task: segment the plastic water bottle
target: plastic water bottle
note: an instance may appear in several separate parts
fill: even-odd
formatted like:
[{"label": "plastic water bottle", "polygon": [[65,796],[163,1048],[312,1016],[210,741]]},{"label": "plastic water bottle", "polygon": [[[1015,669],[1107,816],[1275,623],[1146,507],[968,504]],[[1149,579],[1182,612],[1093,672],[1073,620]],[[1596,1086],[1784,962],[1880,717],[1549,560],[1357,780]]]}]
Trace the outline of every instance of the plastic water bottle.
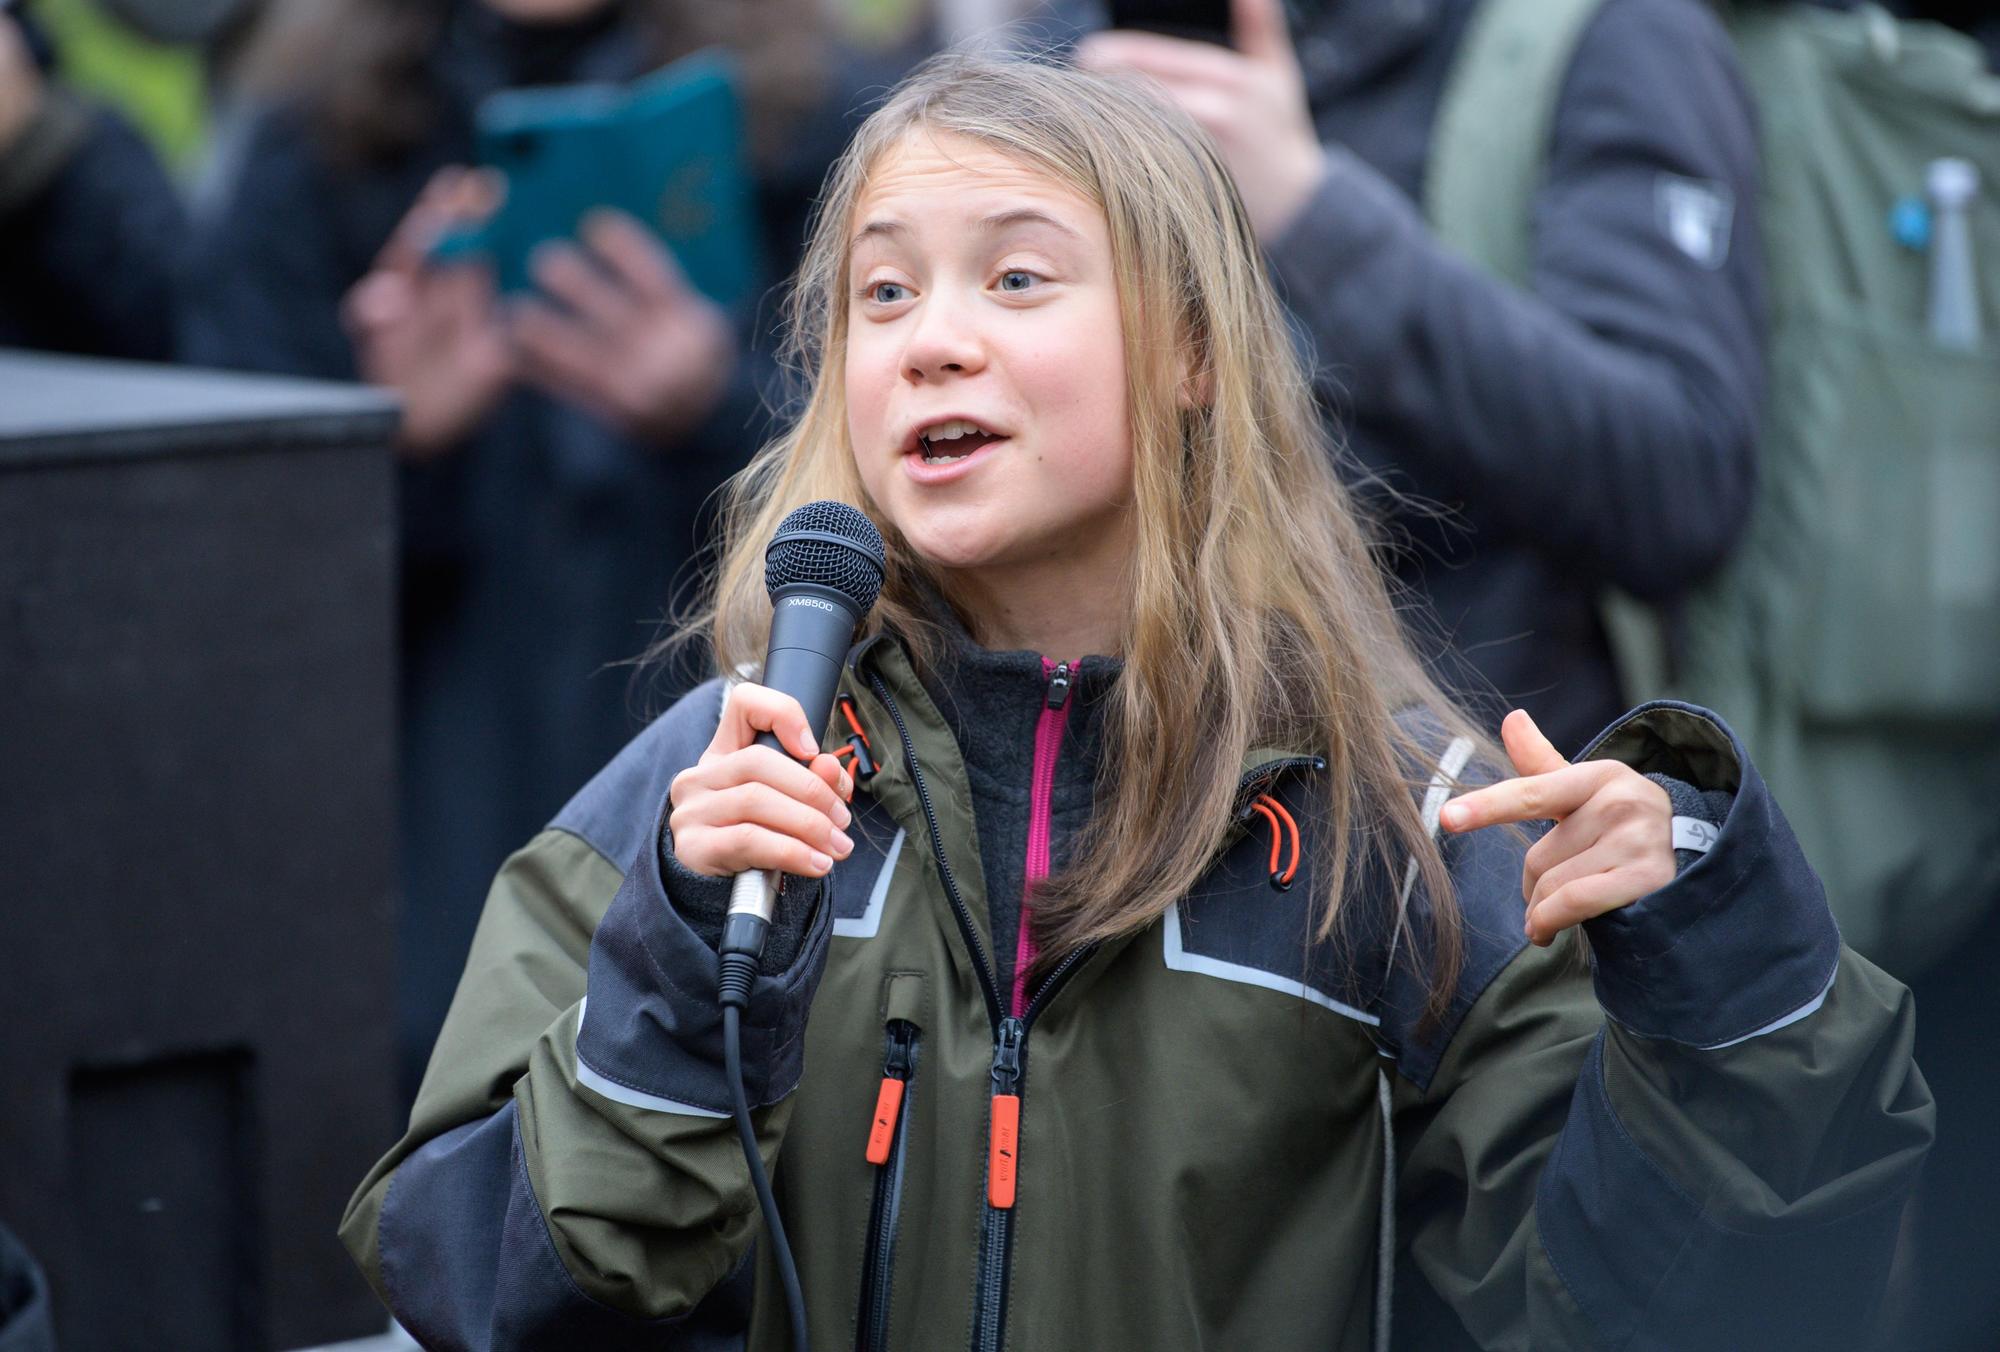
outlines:
[{"label": "plastic water bottle", "polygon": [[1983,340],[1979,288],[1973,253],[1970,216],[1981,186],[1977,167],[1967,160],[1944,157],[1928,164],[1925,186],[1935,214],[1932,237],[1928,327],[1931,340],[1940,347],[1963,351],[1977,350]]}]

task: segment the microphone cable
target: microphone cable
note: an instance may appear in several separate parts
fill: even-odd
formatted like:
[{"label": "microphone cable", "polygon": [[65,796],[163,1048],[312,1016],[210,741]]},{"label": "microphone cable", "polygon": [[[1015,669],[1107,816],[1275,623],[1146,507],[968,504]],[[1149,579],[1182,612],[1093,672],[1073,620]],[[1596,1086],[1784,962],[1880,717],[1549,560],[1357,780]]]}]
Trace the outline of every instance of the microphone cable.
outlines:
[{"label": "microphone cable", "polygon": [[[824,730],[833,710],[843,658],[860,623],[877,601],[886,566],[883,541],[873,522],[855,506],[824,499],[796,508],[783,519],[765,554],[765,582],[774,612],[761,682],[797,701],[809,724]],[[806,1311],[799,1277],[752,1124],[742,1070],[741,1022],[761,961],[779,889],[777,874],[750,869],[735,876],[719,949],[725,1068],[732,1100],[732,1113],[785,1294],[794,1352],[809,1352]],[[774,732],[760,732],[754,742],[785,752]]]},{"label": "microphone cable", "polygon": [[732,1101],[732,1113],[784,1290],[794,1352],[808,1352],[809,1346],[804,1300],[798,1272],[756,1139],[742,1073],[741,1020],[758,967],[758,955],[741,951],[725,951],[721,956],[721,997],[725,1070]]}]

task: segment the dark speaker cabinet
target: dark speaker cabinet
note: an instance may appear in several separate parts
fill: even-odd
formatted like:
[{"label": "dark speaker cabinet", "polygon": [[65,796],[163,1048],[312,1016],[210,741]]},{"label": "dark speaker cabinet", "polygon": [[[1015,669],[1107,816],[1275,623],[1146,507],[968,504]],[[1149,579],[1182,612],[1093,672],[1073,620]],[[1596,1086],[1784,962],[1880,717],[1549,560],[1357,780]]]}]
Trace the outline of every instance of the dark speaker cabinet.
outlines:
[{"label": "dark speaker cabinet", "polygon": [[387,1320],[337,1243],[334,1230],[351,1187],[394,1136],[394,531],[393,406],[355,387],[0,353],[0,1086],[0,1215],[48,1270],[61,1348],[263,1352],[379,1332]]}]

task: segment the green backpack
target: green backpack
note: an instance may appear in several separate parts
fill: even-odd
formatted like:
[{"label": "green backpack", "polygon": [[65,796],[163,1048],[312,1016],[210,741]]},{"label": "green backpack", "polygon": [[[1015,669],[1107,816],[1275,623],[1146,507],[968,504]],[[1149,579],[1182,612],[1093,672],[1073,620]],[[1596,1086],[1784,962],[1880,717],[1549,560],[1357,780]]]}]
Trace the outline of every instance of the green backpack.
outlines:
[{"label": "green backpack", "polygon": [[[1838,13],[1795,2],[1726,6],[1740,61],[1760,112],[1771,307],[1770,394],[1760,451],[1759,500],[1737,553],[1677,610],[1670,668],[1663,617],[1624,597],[1607,597],[1604,612],[1628,698],[1678,697],[1716,708],[1743,736],[1824,881],[1848,943],[1907,976],[1945,952],[2000,894],[2000,88],[1976,42],[1940,25],[1900,21],[1873,5]],[[1473,17],[1446,89],[1431,147],[1425,206],[1441,241],[1503,278],[1525,285],[1531,260],[1531,202],[1544,174],[1559,90],[1579,40],[1603,0],[1487,0]],[[1970,161],[1982,182],[1969,216],[1977,295],[1961,288],[1962,309],[1983,319],[1984,335],[1941,345],[1929,324],[1932,259],[1922,240],[1927,171],[1944,157]]]}]

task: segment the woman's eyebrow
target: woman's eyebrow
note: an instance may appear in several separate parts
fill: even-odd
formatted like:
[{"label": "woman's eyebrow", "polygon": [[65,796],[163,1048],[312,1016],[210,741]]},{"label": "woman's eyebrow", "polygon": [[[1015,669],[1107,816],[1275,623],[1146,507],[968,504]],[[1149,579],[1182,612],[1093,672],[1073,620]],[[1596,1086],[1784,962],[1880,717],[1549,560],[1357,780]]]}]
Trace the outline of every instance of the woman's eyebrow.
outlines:
[{"label": "woman's eyebrow", "polygon": [[866,224],[851,238],[847,252],[849,257],[868,238],[897,235],[907,233],[907,228],[900,222],[889,220],[875,220]]},{"label": "woman's eyebrow", "polygon": [[[1074,240],[1083,241],[1080,233],[1049,214],[1034,208],[1022,207],[996,212],[980,219],[976,224],[981,233],[992,234],[1017,226],[1030,225],[1046,226]],[[847,252],[850,257],[864,241],[871,238],[903,235],[907,233],[907,226],[899,220],[879,219],[867,223],[851,237]]]},{"label": "woman's eyebrow", "polygon": [[977,224],[983,233],[995,233],[1019,225],[1041,225],[1049,227],[1070,238],[1081,241],[1083,237],[1075,230],[1049,214],[1036,209],[1023,207],[998,212],[982,218]]}]

